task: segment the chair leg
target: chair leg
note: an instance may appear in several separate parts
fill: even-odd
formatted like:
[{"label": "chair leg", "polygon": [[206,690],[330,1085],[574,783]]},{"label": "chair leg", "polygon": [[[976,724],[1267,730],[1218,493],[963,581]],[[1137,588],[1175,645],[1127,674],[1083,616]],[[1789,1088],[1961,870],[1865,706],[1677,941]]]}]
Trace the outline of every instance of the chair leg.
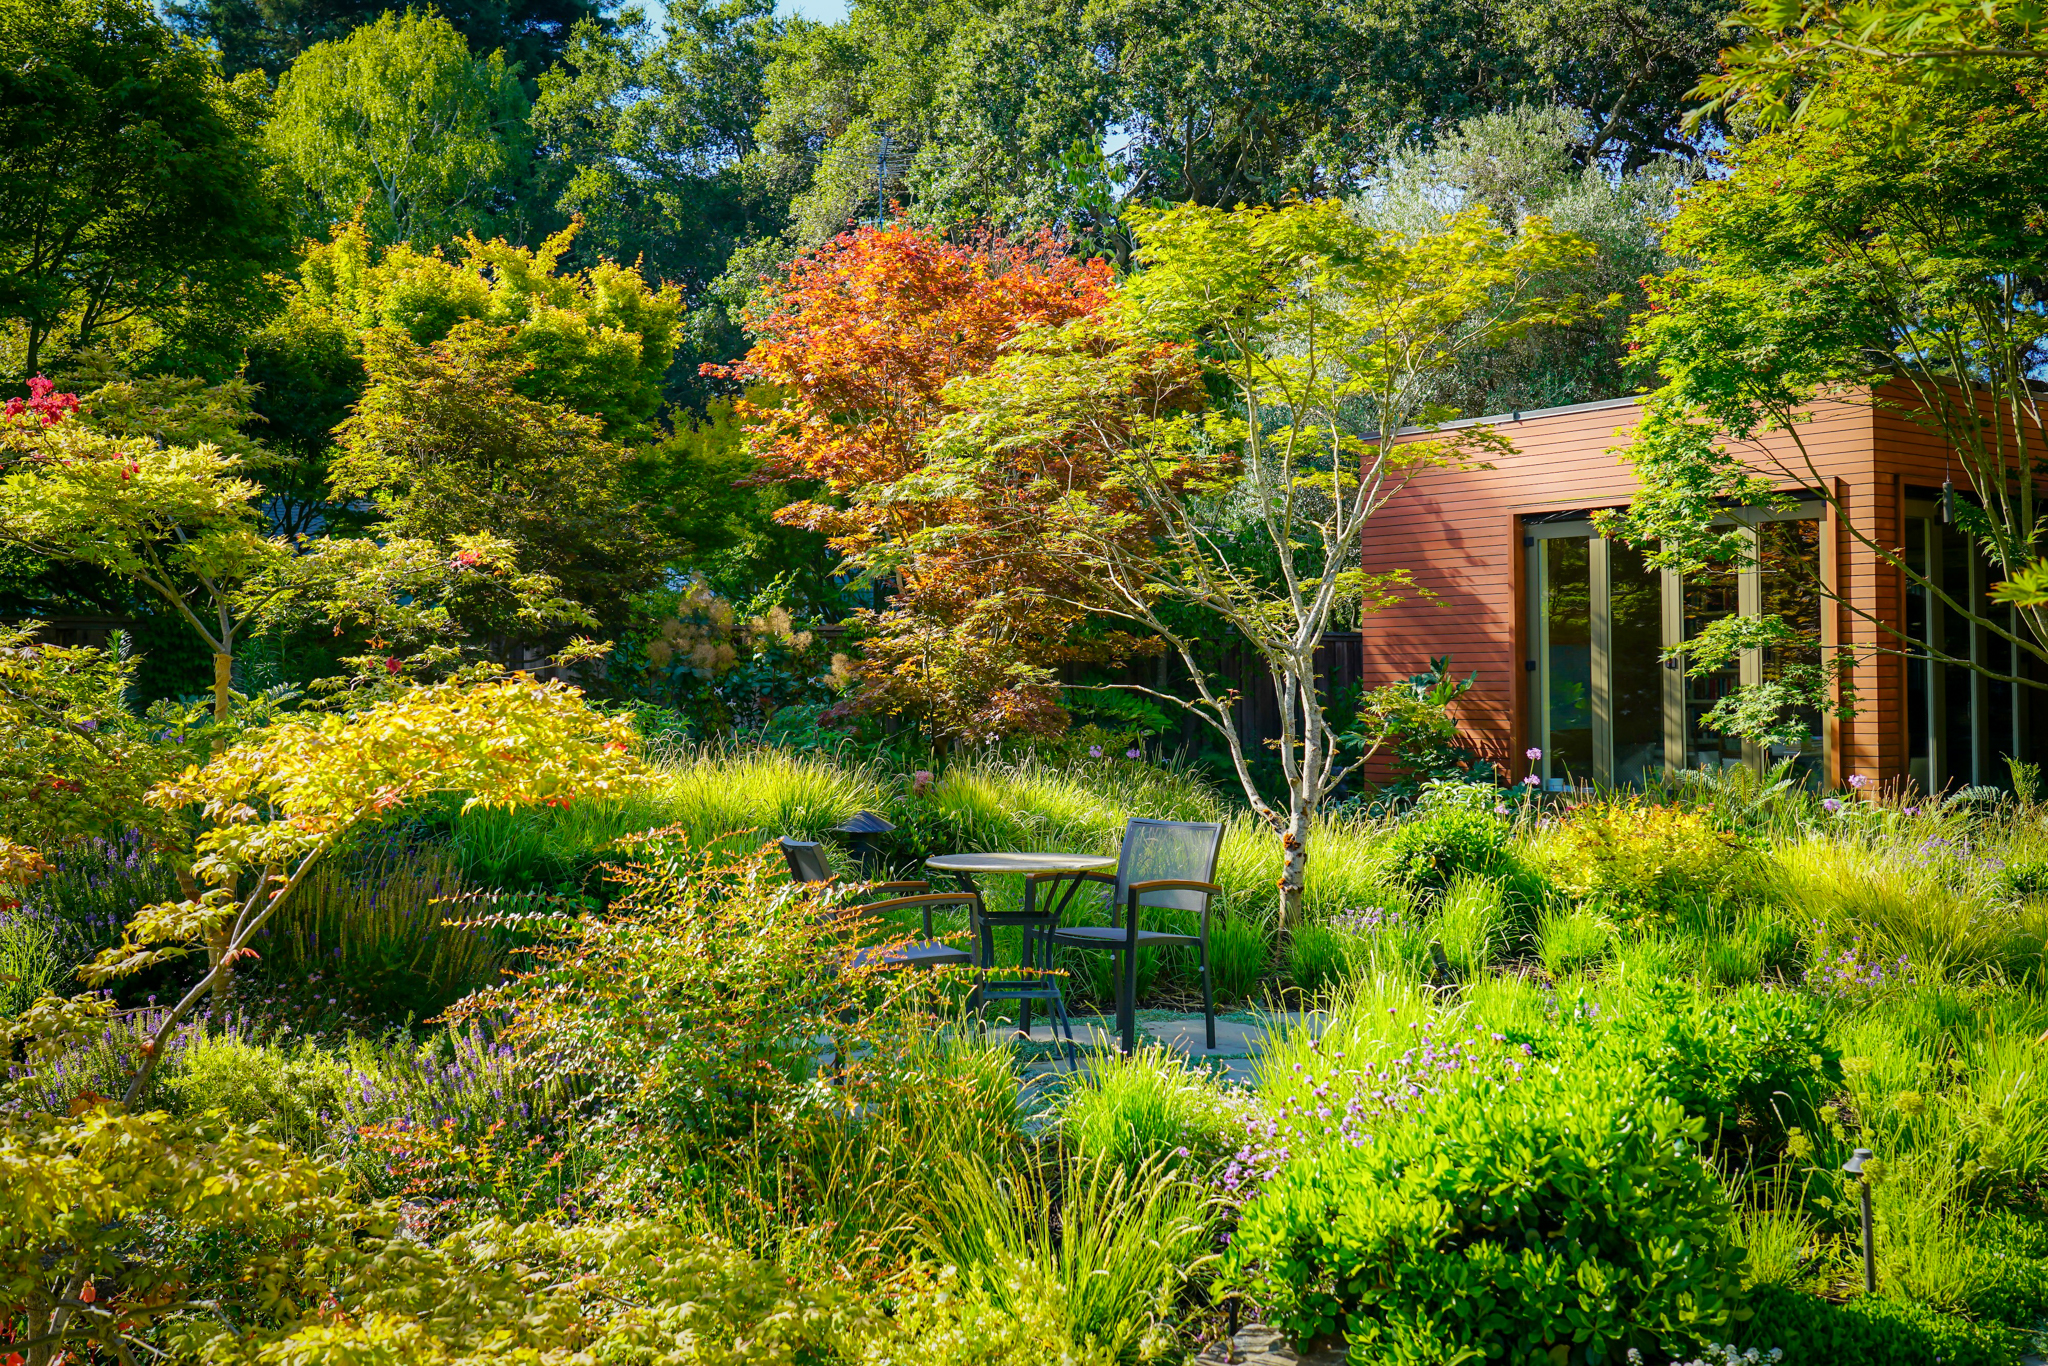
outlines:
[{"label": "chair leg", "polygon": [[1120,994],[1123,1004],[1121,1021],[1123,1050],[1127,1057],[1135,1053],[1136,1039],[1135,1014],[1136,1008],[1135,1001],[1138,978],[1137,948],[1135,944],[1125,946],[1124,957],[1123,988]]},{"label": "chair leg", "polygon": [[1063,993],[1058,984],[1053,982],[1048,1014],[1054,1022],[1053,1026],[1063,1035],[1070,1073],[1078,1071],[1077,1053],[1073,1038],[1070,1018],[1064,1004]]},{"label": "chair leg", "polygon": [[[1023,946],[1022,958],[1026,969],[1026,980],[1030,980],[1037,956],[1037,937],[1030,926],[1022,926]],[[1023,997],[1019,999],[1019,1032],[1028,1039],[1031,1030],[1032,1014],[1031,998]]]},{"label": "chair leg", "polygon": [[1206,940],[1198,940],[1196,946],[1198,951],[1206,1030],[1206,1050],[1212,1054],[1216,1049],[1215,1014],[1211,970]]}]

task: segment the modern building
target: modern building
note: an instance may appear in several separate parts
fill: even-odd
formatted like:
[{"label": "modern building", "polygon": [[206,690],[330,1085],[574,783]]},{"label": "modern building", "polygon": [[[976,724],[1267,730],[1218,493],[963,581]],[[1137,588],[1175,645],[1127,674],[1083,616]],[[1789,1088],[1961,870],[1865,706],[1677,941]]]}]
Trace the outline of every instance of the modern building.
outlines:
[{"label": "modern building", "polygon": [[[1627,505],[1637,489],[1633,470],[1618,458],[1640,413],[1635,397],[1486,418],[1515,448],[1486,470],[1425,469],[1368,524],[1363,557],[1368,571],[1408,568],[1427,592],[1371,616],[1362,635],[1362,676],[1369,685],[1414,673],[1431,657],[1450,654],[1457,674],[1479,671],[1460,718],[1483,753],[1500,758],[1514,778],[1533,770],[1552,787],[1582,782],[1627,783],[1667,769],[1765,763],[1786,757],[1831,787],[1858,773],[1876,782],[1908,778],[1924,789],[2008,782],[2007,755],[2035,761],[2048,729],[2048,692],[1913,656],[1910,641],[1936,640],[1947,654],[2013,673],[2015,650],[1997,632],[1948,612],[1881,560],[1875,547],[1898,550],[1916,570],[1931,564],[1945,593],[1981,605],[1993,577],[1971,543],[1940,518],[1943,479],[1964,483],[1936,437],[1897,413],[1849,402],[1816,405],[1801,432],[1824,487],[1787,480],[1791,511],[1730,510],[1730,521],[1756,539],[1755,565],[1740,571],[1687,577],[1646,566],[1641,552],[1593,533],[1593,512]],[[1810,633],[1822,649],[1853,648],[1857,714],[1849,720],[1815,718],[1804,743],[1773,751],[1710,731],[1701,718],[1732,685],[1761,680],[1768,664],[1756,651],[1720,676],[1692,680],[1661,652],[1725,613],[1779,613]],[[2019,676],[2048,679],[2038,662],[2020,651]],[[1804,468],[1785,436],[1775,435],[1787,466]]]}]

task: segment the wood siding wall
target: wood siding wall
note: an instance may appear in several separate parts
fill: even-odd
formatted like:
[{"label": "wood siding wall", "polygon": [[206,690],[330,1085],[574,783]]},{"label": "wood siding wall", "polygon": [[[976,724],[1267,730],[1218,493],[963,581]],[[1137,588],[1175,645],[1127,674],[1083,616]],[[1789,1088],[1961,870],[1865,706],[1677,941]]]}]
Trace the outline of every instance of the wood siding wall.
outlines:
[{"label": "wood siding wall", "polygon": [[[1414,673],[1432,656],[1450,653],[1455,671],[1480,671],[1462,720],[1512,778],[1526,772],[1528,721],[1522,531],[1524,518],[1625,506],[1636,493],[1635,475],[1619,458],[1639,415],[1634,399],[1491,421],[1515,449],[1487,470],[1422,472],[1371,522],[1364,533],[1364,567],[1370,571],[1411,570],[1420,591],[1364,622],[1361,670],[1368,687]],[[1856,532],[1889,549],[1901,543],[1903,489],[1940,482],[1940,446],[1915,425],[1863,404],[1819,404],[1795,441],[1776,433],[1754,449],[1752,461],[1774,465],[1782,489],[1831,486],[1842,499],[1842,516],[1825,522],[1823,556],[1850,601],[1823,628],[1864,658],[1853,675],[1862,711],[1831,734],[1831,778],[1836,783],[1857,772],[1878,780],[1905,770],[1904,669],[1898,658],[1868,656],[1884,634],[1878,623],[1903,621],[1903,587]]]}]

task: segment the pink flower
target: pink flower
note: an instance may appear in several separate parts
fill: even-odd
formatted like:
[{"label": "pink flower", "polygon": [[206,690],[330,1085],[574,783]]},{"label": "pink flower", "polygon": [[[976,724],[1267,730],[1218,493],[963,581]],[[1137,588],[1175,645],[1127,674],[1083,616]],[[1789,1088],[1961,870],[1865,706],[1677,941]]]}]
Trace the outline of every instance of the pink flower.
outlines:
[{"label": "pink flower", "polygon": [[1496,815],[1505,816],[1509,815],[1509,808],[1504,804],[1497,804],[1494,809]]},{"label": "pink flower", "polygon": [[1530,747],[1525,752],[1525,758],[1533,762],[1541,759],[1543,752],[1539,747]]},{"label": "pink flower", "polygon": [[928,770],[918,770],[913,775],[913,793],[923,794],[934,782],[934,774]]},{"label": "pink flower", "polygon": [[1541,780],[1534,774],[1530,774],[1525,776],[1522,781],[1525,786],[1533,788],[1539,785]]},{"label": "pink flower", "polygon": [[1864,775],[1859,773],[1850,775],[1847,781],[1850,787],[1856,789],[1860,789],[1864,787],[1869,779]]},{"label": "pink flower", "polygon": [[1840,801],[1831,797],[1823,800],[1820,805],[1823,810],[1832,813],[1839,812],[1842,805]]}]

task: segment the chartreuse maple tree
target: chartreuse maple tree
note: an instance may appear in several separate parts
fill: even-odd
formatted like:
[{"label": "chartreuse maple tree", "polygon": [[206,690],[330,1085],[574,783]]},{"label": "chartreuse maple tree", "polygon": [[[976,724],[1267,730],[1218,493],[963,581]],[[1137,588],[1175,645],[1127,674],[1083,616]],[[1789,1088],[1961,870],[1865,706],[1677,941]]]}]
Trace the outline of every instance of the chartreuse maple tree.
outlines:
[{"label": "chartreuse maple tree", "polygon": [[241,458],[214,445],[166,446],[150,436],[103,430],[65,408],[0,416],[0,539],[49,560],[87,564],[130,581],[171,607],[214,656],[213,720],[223,740],[235,709],[233,652],[251,631],[314,621],[355,628],[368,653],[346,658],[356,677],[392,674],[439,675],[479,659],[474,635],[492,628],[512,635],[591,625],[588,613],[562,596],[554,577],[519,566],[515,546],[488,532],[459,532],[430,541],[401,535],[377,541],[325,537],[293,543],[263,533],[260,486],[243,475]]},{"label": "chartreuse maple tree", "polygon": [[[1023,335],[984,374],[956,380],[945,397],[956,410],[934,442],[943,456],[924,477],[985,524],[1028,536],[1086,592],[1068,605],[1128,620],[1162,640],[1181,658],[1195,698],[1138,688],[1208,724],[1228,750],[1250,805],[1283,844],[1282,923],[1299,917],[1315,811],[1363,757],[1328,719],[1314,659],[1327,632],[1411,587],[1409,574],[1361,569],[1364,526],[1420,467],[1475,461],[1506,446],[1488,426],[1461,427],[1436,438],[1399,439],[1406,428],[1437,428],[1458,415],[1429,399],[1431,377],[1460,358],[1540,326],[1569,323],[1596,306],[1581,297],[1550,297],[1542,282],[1594,248],[1535,219],[1512,239],[1481,209],[1446,219],[1436,231],[1410,238],[1364,226],[1333,201],[1228,211],[1192,205],[1133,214],[1139,270],[1100,316]],[[1261,790],[1234,715],[1238,699],[1203,645],[1218,624],[1241,638],[1266,670],[1280,704],[1277,755],[1288,795],[1276,804]],[[1206,386],[1230,396],[1230,406],[1205,407]]]},{"label": "chartreuse maple tree", "polygon": [[239,475],[236,459],[211,446],[166,449],[150,438],[109,436],[72,417],[46,424],[17,416],[0,434],[0,537],[47,559],[87,564],[133,582],[165,603],[198,634],[213,653],[216,720],[225,723],[231,702],[232,655],[243,624],[235,593],[240,584],[271,568],[290,551],[261,533],[257,485]]},{"label": "chartreuse maple tree", "polygon": [[[167,1044],[323,856],[351,831],[430,794],[461,793],[467,806],[517,806],[623,793],[644,779],[627,721],[595,712],[573,688],[520,676],[490,682],[406,687],[349,715],[303,714],[286,718],[151,788],[144,800],[163,811],[199,810],[205,818],[191,860],[201,894],[138,911],[119,944],[83,970],[96,983],[205,950],[209,963],[142,1042],[142,1060],[119,1099],[80,1095],[65,1118],[34,1104],[0,1105],[0,1190],[11,1213],[0,1236],[0,1297],[28,1319],[27,1344],[36,1363],[91,1341],[125,1361],[127,1328],[205,1305],[205,1290],[172,1263],[132,1255],[134,1225],[237,1227],[261,1244],[263,1228],[311,1228],[316,1243],[347,1235],[361,1220],[333,1194],[332,1174],[267,1142],[205,1120],[176,1120],[137,1109]],[[112,1007],[105,995],[43,999],[10,1026],[12,1036],[46,1059],[105,1028]],[[284,1304],[285,1288],[265,1282],[267,1259],[259,1253],[245,1269],[264,1296]]]},{"label": "chartreuse maple tree", "polygon": [[[2048,656],[2048,562],[2041,559],[2043,418],[2037,372],[2048,343],[2041,282],[2048,274],[2048,98],[2022,68],[2007,65],[2003,83],[1900,88],[1869,66],[1841,71],[1808,104],[1826,114],[1755,139],[1734,151],[1732,176],[1699,186],[1684,199],[1666,242],[1687,264],[1650,285],[1651,308],[1633,327],[1637,362],[1660,381],[1622,455],[1637,468],[1642,492],[1609,531],[1642,546],[1651,562],[1683,572],[1752,561],[1757,542],[1724,514],[1729,507],[1770,506],[1789,488],[1839,504],[1810,436],[1820,402],[1867,406],[1920,429],[1948,453],[1959,489],[1947,512],[2002,579],[1986,602],[1958,593],[1844,505],[1838,524],[1872,559],[1940,603],[1943,611],[2041,659]],[[1845,650],[1725,699],[1715,722],[1760,740],[1797,725],[1800,710],[1853,711],[1844,673],[1855,657]],[[1743,649],[1815,654],[1820,644],[1774,616],[1731,616],[1682,648],[1693,673],[1710,672]],[[1879,650],[1906,651],[2024,685],[2027,673],[1916,640],[1820,583],[1820,594],[1869,622]]]}]

